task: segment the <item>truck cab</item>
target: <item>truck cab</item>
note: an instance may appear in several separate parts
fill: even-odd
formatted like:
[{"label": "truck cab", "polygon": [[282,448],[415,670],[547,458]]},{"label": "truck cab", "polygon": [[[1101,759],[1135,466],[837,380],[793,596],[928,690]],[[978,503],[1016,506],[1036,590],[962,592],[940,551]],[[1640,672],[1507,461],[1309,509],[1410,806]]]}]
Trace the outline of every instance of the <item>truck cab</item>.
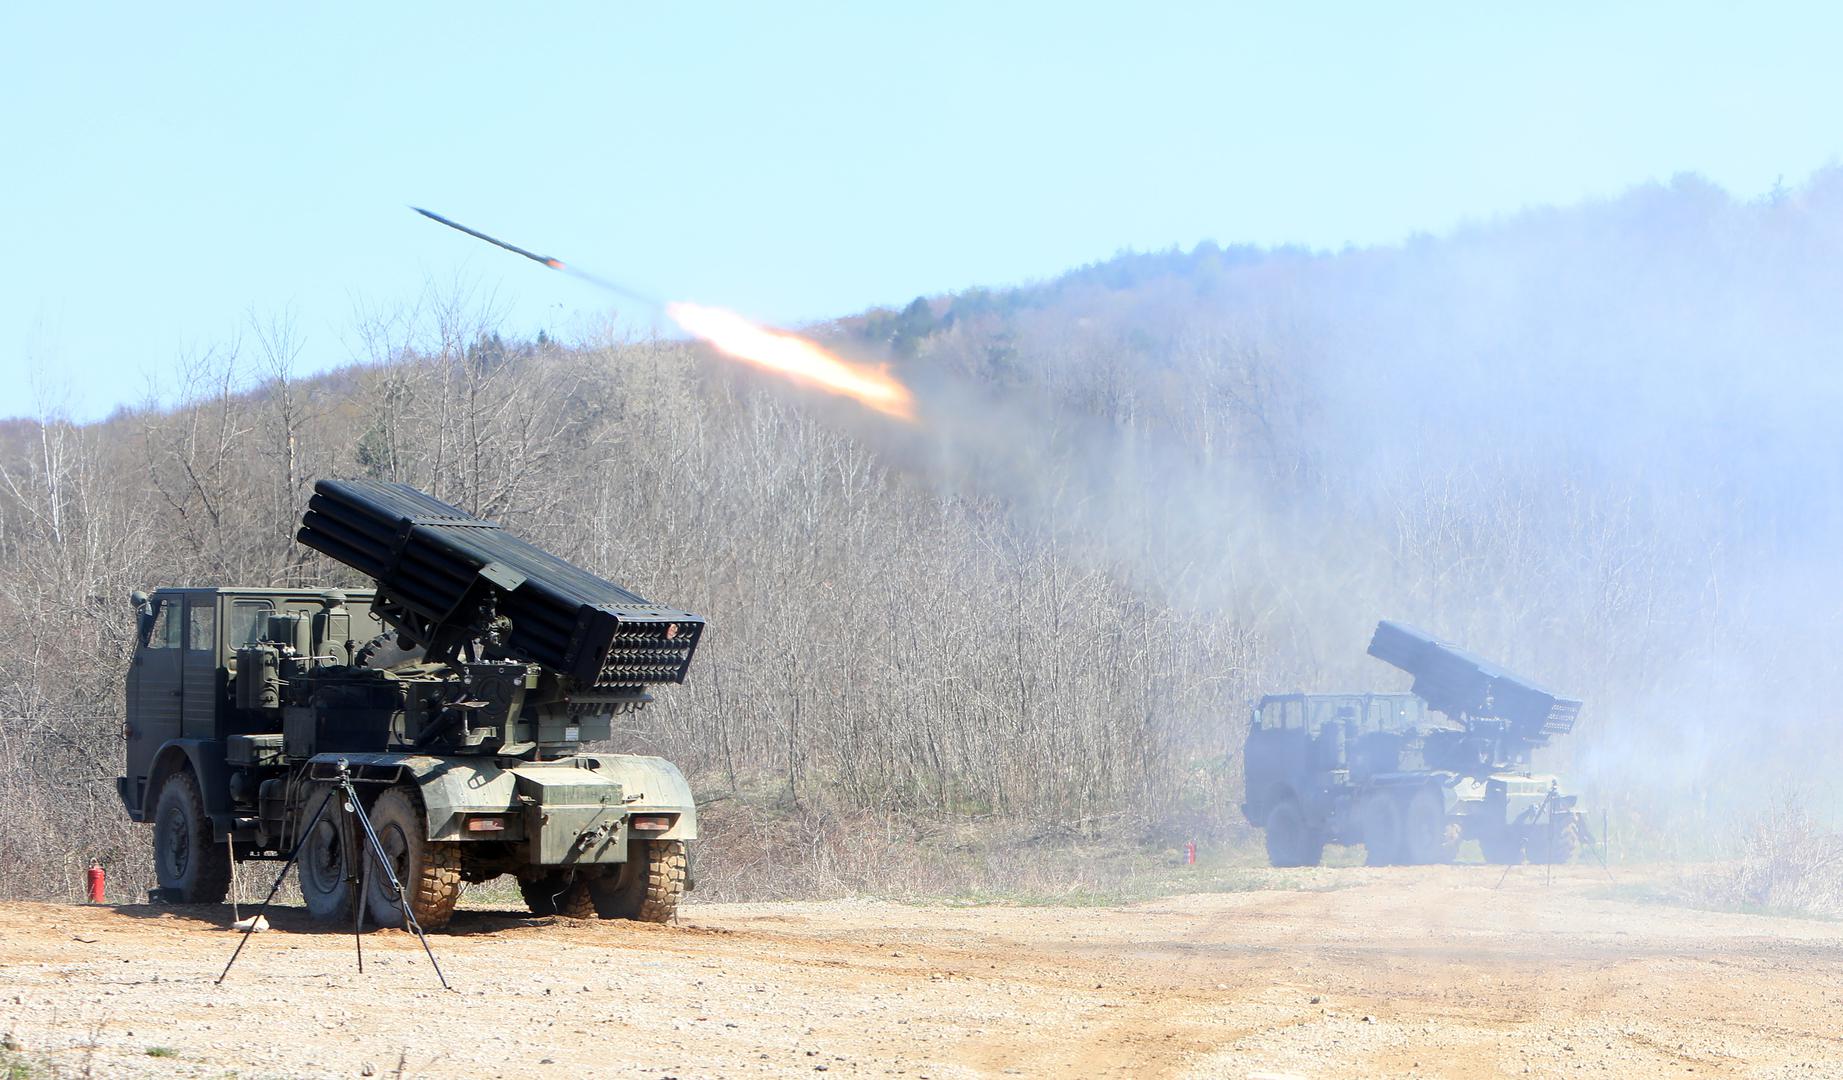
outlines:
[{"label": "truck cab", "polygon": [[1310,817],[1330,817],[1335,809],[1330,803],[1346,786],[1412,766],[1420,734],[1429,724],[1427,704],[1414,694],[1364,693],[1286,694],[1265,695],[1254,709],[1244,751],[1246,798],[1241,810],[1251,823],[1263,827],[1277,804],[1292,799]]},{"label": "truck cab", "polygon": [[219,841],[232,829],[231,808],[225,799],[227,745],[233,736],[266,733],[269,723],[258,714],[236,708],[232,693],[238,648],[259,640],[281,640],[307,662],[348,664],[355,650],[384,630],[370,610],[371,590],[163,588],[150,595],[136,594],[136,641],[126,680],[126,749],[124,774],[117,779],[118,794],[133,821],[150,821],[163,780],[188,764],[200,780],[200,789]]}]

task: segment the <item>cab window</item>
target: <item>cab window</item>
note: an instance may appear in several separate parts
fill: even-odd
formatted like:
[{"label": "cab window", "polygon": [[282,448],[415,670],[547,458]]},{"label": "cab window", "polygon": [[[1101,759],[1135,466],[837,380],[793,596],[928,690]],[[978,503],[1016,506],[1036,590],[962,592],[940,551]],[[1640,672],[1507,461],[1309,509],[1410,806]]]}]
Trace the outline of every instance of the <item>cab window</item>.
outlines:
[{"label": "cab window", "polygon": [[1341,724],[1359,724],[1361,719],[1359,706],[1357,702],[1346,699],[1337,702],[1334,707],[1329,710],[1329,715],[1321,717],[1319,726],[1321,729],[1326,721],[1332,721]]},{"label": "cab window", "polygon": [[227,646],[233,649],[263,640],[268,635],[268,620],[275,611],[271,602],[263,600],[236,600],[232,606],[227,620],[226,635]]},{"label": "cab window", "polygon": [[178,649],[181,643],[181,620],[178,601],[170,598],[159,598],[154,601],[154,613],[145,647],[149,649]]},{"label": "cab window", "polygon": [[188,650],[198,652],[215,652],[215,637],[216,622],[214,605],[207,601],[188,605],[186,614]]}]

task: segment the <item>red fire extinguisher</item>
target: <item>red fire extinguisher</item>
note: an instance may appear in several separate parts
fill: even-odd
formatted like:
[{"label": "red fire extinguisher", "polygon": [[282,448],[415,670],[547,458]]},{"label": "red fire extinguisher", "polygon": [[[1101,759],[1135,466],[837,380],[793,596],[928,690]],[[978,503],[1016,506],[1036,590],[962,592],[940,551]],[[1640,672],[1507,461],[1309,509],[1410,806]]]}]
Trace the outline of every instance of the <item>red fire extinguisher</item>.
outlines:
[{"label": "red fire extinguisher", "polygon": [[105,902],[106,875],[104,870],[99,864],[92,864],[87,871],[88,899],[90,903],[101,904]]}]

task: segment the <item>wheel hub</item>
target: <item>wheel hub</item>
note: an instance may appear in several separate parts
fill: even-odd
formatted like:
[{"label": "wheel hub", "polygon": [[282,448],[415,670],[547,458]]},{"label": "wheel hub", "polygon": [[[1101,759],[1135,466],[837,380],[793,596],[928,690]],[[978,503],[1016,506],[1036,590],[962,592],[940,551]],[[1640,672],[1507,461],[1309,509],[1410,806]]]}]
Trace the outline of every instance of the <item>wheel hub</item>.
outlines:
[{"label": "wheel hub", "polygon": [[161,816],[158,825],[160,858],[169,878],[175,880],[183,877],[189,865],[190,847],[190,830],[184,814],[177,808],[169,806]]},{"label": "wheel hub", "polygon": [[[388,826],[379,833],[379,843],[400,888],[409,869],[407,860],[408,843],[400,829],[394,826]],[[392,903],[397,903],[398,891],[393,890],[388,880],[378,881],[379,893]]]},{"label": "wheel hub", "polygon": [[317,825],[309,844],[307,864],[316,883],[324,887],[335,883],[341,870],[342,854],[338,828],[324,821]]}]

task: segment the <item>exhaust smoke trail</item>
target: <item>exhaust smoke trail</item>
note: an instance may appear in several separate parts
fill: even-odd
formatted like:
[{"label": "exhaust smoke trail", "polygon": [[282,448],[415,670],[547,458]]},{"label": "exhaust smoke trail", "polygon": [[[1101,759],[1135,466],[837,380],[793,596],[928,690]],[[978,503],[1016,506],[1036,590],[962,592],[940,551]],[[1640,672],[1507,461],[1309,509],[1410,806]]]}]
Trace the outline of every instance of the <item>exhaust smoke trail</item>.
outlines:
[{"label": "exhaust smoke trail", "polygon": [[798,335],[762,327],[731,311],[687,302],[664,302],[565,264],[562,260],[536,253],[501,240],[421,207],[410,207],[427,218],[615,294],[658,308],[688,333],[712,346],[719,354],[853,400],[866,407],[901,420],[915,422],[916,416],[913,394],[883,366],[854,362],[843,358]]}]

